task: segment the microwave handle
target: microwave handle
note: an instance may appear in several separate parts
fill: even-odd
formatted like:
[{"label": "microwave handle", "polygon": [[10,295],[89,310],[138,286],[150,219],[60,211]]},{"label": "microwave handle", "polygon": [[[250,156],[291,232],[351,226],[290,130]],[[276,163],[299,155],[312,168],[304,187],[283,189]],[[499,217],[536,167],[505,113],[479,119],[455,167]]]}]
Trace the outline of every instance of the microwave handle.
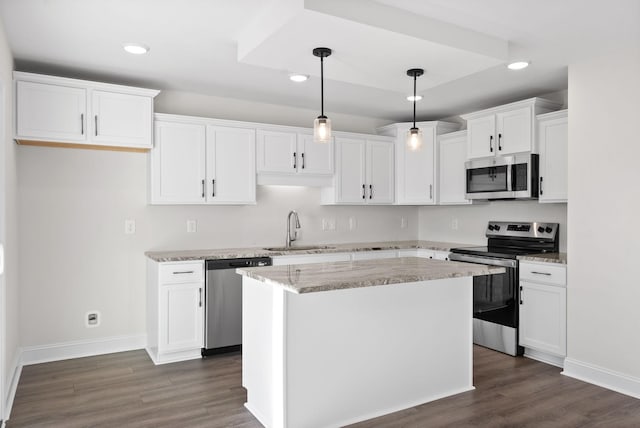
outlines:
[{"label": "microwave handle", "polygon": [[513,163],[509,163],[507,166],[507,191],[512,192],[513,190],[513,182],[512,178],[513,166],[514,165]]}]

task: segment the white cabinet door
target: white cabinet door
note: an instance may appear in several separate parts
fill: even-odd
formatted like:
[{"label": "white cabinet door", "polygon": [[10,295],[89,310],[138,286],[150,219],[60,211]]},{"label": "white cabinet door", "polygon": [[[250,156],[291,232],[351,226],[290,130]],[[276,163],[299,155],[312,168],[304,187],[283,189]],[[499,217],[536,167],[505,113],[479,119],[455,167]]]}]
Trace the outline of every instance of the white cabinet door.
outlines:
[{"label": "white cabinet door", "polygon": [[91,95],[92,101],[92,116],[89,127],[93,142],[111,145],[127,146],[141,148],[152,148],[152,123],[153,101],[151,97],[94,90]]},{"label": "white cabinet door", "polygon": [[468,204],[472,201],[465,199],[466,187],[466,173],[465,166],[467,142],[465,133],[459,133],[459,136],[452,138],[443,138],[438,143],[438,168],[439,174],[438,187],[438,204],[442,205],[457,204]]},{"label": "white cabinet door", "polygon": [[87,89],[21,81],[17,81],[16,86],[16,102],[17,136],[26,140],[31,139],[52,141],[57,140],[70,141],[83,144],[87,139],[87,108],[86,103]]},{"label": "white cabinet door", "polygon": [[525,281],[520,281],[520,320],[519,331],[520,337],[519,341],[520,345],[526,347],[560,356],[566,356],[566,288],[562,287],[541,284]]},{"label": "white cabinet door", "polygon": [[195,349],[203,347],[204,313],[203,309],[204,299],[202,282],[160,285],[159,302],[159,336],[158,349],[160,353]]},{"label": "white cabinet door", "polygon": [[524,152],[530,152],[532,149],[532,142],[533,132],[532,125],[533,119],[532,106],[496,113],[496,127],[497,134],[494,134],[494,138],[497,138],[497,155],[503,155]]},{"label": "white cabinet door", "polygon": [[439,251],[434,251],[434,257],[432,258],[439,260],[443,260],[448,261],[449,259],[449,252]]},{"label": "white cabinet door", "polygon": [[497,143],[495,140],[495,114],[489,114],[491,115],[469,120],[467,122],[467,158],[469,159],[493,156],[496,154],[497,147]]},{"label": "white cabinet door", "polygon": [[255,203],[256,199],[255,135],[255,131],[251,129],[211,126],[207,126],[206,139],[207,143],[206,156],[207,160],[206,165],[207,178],[206,183],[206,200],[210,203]]},{"label": "white cabinet door", "polygon": [[284,173],[293,173],[297,171],[298,165],[298,156],[296,146],[297,133],[262,130],[257,130],[257,168],[258,172]]},{"label": "white cabinet door", "polygon": [[204,203],[205,199],[205,127],[201,125],[156,121],[155,126],[155,147],[151,152],[151,185],[152,203],[188,203],[195,204]]},{"label": "white cabinet door", "polygon": [[538,122],[538,132],[540,156],[539,185],[540,185],[539,202],[567,202],[568,198],[567,185],[568,180],[567,176],[568,162],[568,124],[566,112],[559,114],[551,119],[543,119]]},{"label": "white cabinet door", "polygon": [[325,174],[329,175],[333,173],[333,160],[334,156],[333,149],[334,144],[333,141],[326,143],[315,143],[313,140],[313,135],[303,134],[297,134],[297,146],[299,154],[298,165],[298,172],[302,174]]},{"label": "white cabinet door", "polygon": [[336,175],[335,179],[336,193],[336,202],[343,203],[363,204],[367,193],[365,191],[365,160],[367,143],[363,140],[343,138],[336,138],[335,144],[336,150]]},{"label": "white cabinet door", "polygon": [[435,130],[432,128],[427,128],[423,130],[423,145],[417,150],[411,150],[408,148],[404,137],[406,132],[403,129],[398,132],[401,137],[396,140],[396,158],[397,199],[397,204],[409,204],[430,205],[435,203],[436,197],[434,160],[435,156]]},{"label": "white cabinet door", "polygon": [[367,158],[366,175],[366,180],[367,188],[365,188],[366,196],[366,203],[373,204],[388,204],[393,202],[394,198],[394,145],[386,142],[371,141],[367,141],[366,160]]}]

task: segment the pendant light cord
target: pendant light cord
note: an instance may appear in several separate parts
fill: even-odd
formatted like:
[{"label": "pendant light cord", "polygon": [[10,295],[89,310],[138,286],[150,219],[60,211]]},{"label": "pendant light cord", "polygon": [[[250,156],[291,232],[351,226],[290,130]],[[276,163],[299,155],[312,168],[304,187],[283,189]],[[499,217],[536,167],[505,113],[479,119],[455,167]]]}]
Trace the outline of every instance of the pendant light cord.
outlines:
[{"label": "pendant light cord", "polygon": [[323,84],[324,80],[323,73],[323,61],[324,57],[322,56],[320,57],[321,61],[321,116],[324,116],[324,101]]},{"label": "pendant light cord", "polygon": [[417,127],[416,126],[416,86],[417,76],[418,75],[414,74],[414,90],[413,109],[413,128]]}]

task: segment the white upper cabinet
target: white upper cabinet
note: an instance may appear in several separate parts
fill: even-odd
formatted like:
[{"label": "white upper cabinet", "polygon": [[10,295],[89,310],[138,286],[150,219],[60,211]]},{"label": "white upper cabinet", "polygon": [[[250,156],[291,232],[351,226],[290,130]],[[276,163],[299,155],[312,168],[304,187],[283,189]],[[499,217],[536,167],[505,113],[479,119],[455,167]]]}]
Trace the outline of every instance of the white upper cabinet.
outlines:
[{"label": "white upper cabinet", "polygon": [[91,138],[94,143],[102,143],[106,145],[124,145],[132,147],[149,147],[149,143],[152,139],[153,113],[153,99],[147,96],[134,95],[94,90],[92,94],[92,111],[93,121],[90,127],[94,130]]},{"label": "white upper cabinet", "polygon": [[164,121],[155,121],[155,146],[151,153],[151,203],[181,204],[200,203],[204,202],[206,137],[204,125]]},{"label": "white upper cabinet", "polygon": [[153,90],[18,72],[14,72],[16,112],[15,140],[23,144],[56,145],[67,145],[90,148],[97,146],[126,148],[131,150],[150,149],[153,143],[153,98],[160,92]]},{"label": "white upper cabinet", "polygon": [[471,200],[465,199],[466,187],[466,175],[465,166],[467,143],[467,131],[459,131],[454,133],[439,135],[437,144],[438,162],[438,205],[470,204]]},{"label": "white upper cabinet", "polygon": [[215,121],[205,119],[162,114],[156,115],[155,132],[156,145],[151,152],[151,204],[256,204],[255,134],[255,129],[215,125]]},{"label": "white upper cabinet", "polygon": [[540,156],[539,167],[539,202],[567,202],[568,198],[567,184],[568,180],[567,176],[568,162],[568,118],[567,109],[562,111],[544,114],[538,116],[538,136]]},{"label": "white upper cabinet", "polygon": [[[330,179],[333,172],[333,142],[327,143],[314,143],[311,131],[302,128],[290,130],[258,129],[257,134],[257,168],[260,184],[292,184],[315,185],[330,184]],[[319,179],[314,183],[313,178]]]},{"label": "white upper cabinet", "polygon": [[255,130],[216,126],[207,126],[207,193],[207,201],[211,203],[255,203],[256,198],[255,149]]},{"label": "white upper cabinet", "polygon": [[16,103],[17,134],[35,139],[48,139],[70,141],[81,143],[87,141],[87,129],[86,125],[87,111],[87,89],[23,81],[16,81],[17,96]]},{"label": "white upper cabinet", "polygon": [[322,198],[324,204],[392,204],[394,197],[394,146],[392,141],[387,139],[369,139],[365,136],[343,137],[335,137],[336,157],[336,172],[333,187],[323,189]]},{"label": "white upper cabinet", "polygon": [[527,152],[537,153],[537,142],[535,138],[535,120],[537,114],[546,113],[560,108],[560,104],[538,98],[534,98],[460,116],[467,121],[467,159],[481,158]]},{"label": "white upper cabinet", "polygon": [[377,130],[381,134],[395,138],[395,185],[396,203],[400,205],[432,205],[436,203],[437,187],[436,138],[437,134],[459,130],[459,125],[451,123],[433,121],[435,122],[419,122],[415,124],[423,133],[423,145],[417,150],[411,150],[406,143],[407,134],[413,123],[401,123],[389,125]]}]

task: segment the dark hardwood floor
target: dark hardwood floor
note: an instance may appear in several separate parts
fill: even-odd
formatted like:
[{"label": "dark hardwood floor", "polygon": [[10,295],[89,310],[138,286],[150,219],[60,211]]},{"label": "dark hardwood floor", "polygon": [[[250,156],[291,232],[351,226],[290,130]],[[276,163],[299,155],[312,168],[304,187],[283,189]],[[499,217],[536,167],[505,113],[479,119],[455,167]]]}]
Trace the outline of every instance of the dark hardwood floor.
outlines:
[{"label": "dark hardwood floor", "polygon": [[[243,406],[246,394],[241,385],[241,355],[237,353],[200,360],[155,366],[143,350],[28,366],[24,366],[8,428],[35,427],[262,427]],[[476,390],[415,407],[354,425],[356,427],[640,427],[640,400],[620,394],[560,375],[560,369],[525,358],[515,358],[475,346],[474,381]]]}]

